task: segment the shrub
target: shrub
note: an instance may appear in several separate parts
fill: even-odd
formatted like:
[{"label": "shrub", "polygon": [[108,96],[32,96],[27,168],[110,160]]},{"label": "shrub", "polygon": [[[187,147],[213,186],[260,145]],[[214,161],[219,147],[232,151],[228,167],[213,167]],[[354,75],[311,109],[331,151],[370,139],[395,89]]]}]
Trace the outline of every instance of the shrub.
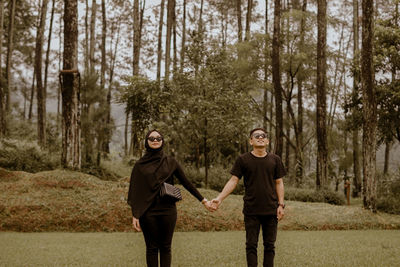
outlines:
[{"label": "shrub", "polygon": [[285,190],[285,198],[286,200],[306,202],[322,202],[337,205],[342,205],[346,202],[345,201],[342,195],[336,192],[335,192],[328,190],[318,190],[318,191],[311,189],[302,189],[298,188],[286,187]]},{"label": "shrub", "polygon": [[4,139],[0,141],[0,167],[2,167],[11,170],[25,171],[34,173],[36,172],[55,169],[60,166],[60,157],[59,153],[55,152],[51,153],[45,150],[41,150],[39,146],[36,143],[10,139]]},{"label": "shrub", "polygon": [[400,168],[398,173],[391,177],[381,177],[380,181],[378,184],[378,194],[377,209],[389,213],[396,214],[400,214]]}]

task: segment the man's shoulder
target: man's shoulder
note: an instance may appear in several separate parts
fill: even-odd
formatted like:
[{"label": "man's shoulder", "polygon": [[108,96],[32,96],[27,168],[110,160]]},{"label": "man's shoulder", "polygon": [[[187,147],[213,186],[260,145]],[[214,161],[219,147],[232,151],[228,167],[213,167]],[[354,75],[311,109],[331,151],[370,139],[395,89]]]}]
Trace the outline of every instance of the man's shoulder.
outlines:
[{"label": "man's shoulder", "polygon": [[268,152],[268,156],[276,160],[281,160],[281,158],[277,155],[271,152]]},{"label": "man's shoulder", "polygon": [[247,152],[240,154],[238,157],[238,159],[243,159],[241,160],[251,158],[251,152]]}]

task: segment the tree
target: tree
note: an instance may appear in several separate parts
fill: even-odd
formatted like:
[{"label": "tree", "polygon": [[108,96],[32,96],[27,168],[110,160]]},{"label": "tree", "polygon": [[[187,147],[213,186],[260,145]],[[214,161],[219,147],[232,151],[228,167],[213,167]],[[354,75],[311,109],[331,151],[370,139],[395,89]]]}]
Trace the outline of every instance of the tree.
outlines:
[{"label": "tree", "polygon": [[61,161],[63,166],[76,169],[80,169],[81,165],[81,147],[80,110],[80,99],[79,76],[77,55],[78,47],[78,19],[77,0],[64,0],[64,41],[63,64],[63,69],[60,74],[62,83],[61,89],[62,93],[62,111],[63,115],[62,126],[62,156]]},{"label": "tree", "polygon": [[236,0],[236,13],[237,17],[238,33],[238,42],[242,42],[242,35],[243,30],[242,25],[242,15],[241,4],[241,0]]},{"label": "tree", "polygon": [[275,112],[276,118],[275,139],[275,152],[278,156],[282,157],[283,147],[283,121],[282,98],[281,73],[280,68],[280,28],[281,6],[281,0],[275,0],[274,15],[274,27],[272,45],[272,77],[274,86],[275,104],[276,111]]},{"label": "tree", "polygon": [[35,69],[37,89],[37,104],[38,126],[38,142],[41,147],[46,147],[46,108],[45,93],[42,78],[42,60],[43,42],[45,26],[46,17],[48,2],[48,0],[43,0],[43,1],[40,13],[40,20],[37,31],[36,45],[35,54]]},{"label": "tree", "polygon": [[167,9],[167,28],[166,43],[165,62],[165,78],[168,82],[170,70],[170,60],[171,40],[171,35],[173,26],[173,22],[175,15],[175,0],[168,0]]},{"label": "tree", "polygon": [[160,16],[158,32],[158,36],[157,53],[157,79],[158,83],[160,83],[161,75],[161,68],[162,50],[162,34],[163,24],[164,10],[165,0],[161,0],[160,9]]},{"label": "tree", "polygon": [[316,184],[318,189],[325,188],[328,186],[327,168],[328,153],[327,149],[326,116],[326,34],[327,30],[326,7],[327,5],[326,0],[318,0],[318,15],[317,13],[318,26],[317,59],[317,116],[316,120],[317,126],[317,142],[318,146],[317,159],[317,177]]},{"label": "tree", "polygon": [[9,17],[8,33],[7,48],[6,73],[6,80],[7,82],[5,94],[5,101],[6,117],[9,112],[10,112],[11,94],[11,88],[12,84],[11,77],[12,59],[12,55],[14,47],[13,39],[14,33],[15,8],[16,4],[16,0],[12,0],[10,1],[9,12],[10,10]]},{"label": "tree", "polygon": [[363,204],[364,208],[369,209],[374,212],[376,212],[376,203],[377,199],[376,190],[376,148],[377,118],[376,95],[374,83],[373,43],[374,33],[373,23],[374,13],[373,0],[362,0],[362,39],[361,62],[361,78],[363,106],[363,146],[362,150],[363,156]]},{"label": "tree", "polygon": [[4,1],[0,0],[0,137],[4,136],[6,133],[6,112],[4,102],[4,84],[2,70],[2,52],[3,32],[4,12]]},{"label": "tree", "polygon": [[253,0],[248,0],[247,8],[246,21],[246,29],[245,40],[248,41],[250,40],[250,28],[252,18]]},{"label": "tree", "polygon": [[[359,9],[358,0],[353,0],[353,62],[353,98],[357,98],[359,94],[360,80],[360,75],[359,43],[359,32],[358,11]],[[360,163],[359,156],[360,158],[359,145],[359,132],[358,128],[354,128],[352,131],[353,158],[353,176],[354,174],[353,183],[353,197],[358,197],[361,190],[361,174]],[[356,110],[353,110],[352,115],[354,118],[356,115]]]}]

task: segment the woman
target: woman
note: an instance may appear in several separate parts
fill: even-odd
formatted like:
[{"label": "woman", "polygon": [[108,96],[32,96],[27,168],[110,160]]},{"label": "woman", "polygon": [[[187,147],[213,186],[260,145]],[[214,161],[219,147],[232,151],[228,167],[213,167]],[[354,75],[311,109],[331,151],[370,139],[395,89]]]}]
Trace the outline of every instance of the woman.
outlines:
[{"label": "woman", "polygon": [[146,245],[146,256],[147,266],[152,267],[158,267],[158,253],[160,253],[160,267],[166,267],[171,265],[171,246],[173,234],[177,218],[177,212],[175,202],[170,198],[164,197],[160,197],[160,186],[164,182],[174,185],[173,176],[177,177],[181,184],[209,210],[212,210],[210,204],[191,183],[186,177],[181,167],[174,158],[164,155],[162,150],[164,143],[164,139],[161,133],[156,130],[152,130],[147,133],[145,141],[146,152],[144,156],[137,161],[132,171],[128,196],[128,203],[131,207],[133,216],[132,223],[135,230],[143,232]]}]

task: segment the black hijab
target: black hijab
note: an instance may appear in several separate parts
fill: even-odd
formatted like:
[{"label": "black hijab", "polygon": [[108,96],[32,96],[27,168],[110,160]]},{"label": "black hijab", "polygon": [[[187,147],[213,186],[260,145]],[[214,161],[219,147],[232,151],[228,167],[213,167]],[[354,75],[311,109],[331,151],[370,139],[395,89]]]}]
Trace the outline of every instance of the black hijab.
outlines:
[{"label": "black hijab", "polygon": [[[153,202],[154,198],[159,194],[161,184],[169,177],[170,177],[177,167],[176,162],[173,158],[165,156],[162,150],[164,143],[164,139],[161,133],[156,130],[151,130],[146,134],[145,143],[146,151],[145,155],[138,160],[133,168],[131,176],[130,185],[128,195],[128,204],[131,206],[133,215],[136,219],[140,218]],[[151,148],[148,143],[148,138],[153,131],[159,133],[162,138],[162,144],[160,148],[156,149]]]}]

